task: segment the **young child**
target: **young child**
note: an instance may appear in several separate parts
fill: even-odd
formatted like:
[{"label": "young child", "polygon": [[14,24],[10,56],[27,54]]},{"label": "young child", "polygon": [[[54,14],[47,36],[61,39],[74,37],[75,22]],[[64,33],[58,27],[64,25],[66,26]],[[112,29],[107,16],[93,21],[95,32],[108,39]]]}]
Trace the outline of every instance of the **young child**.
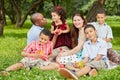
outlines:
[{"label": "young child", "polygon": [[13,71],[24,68],[33,68],[31,67],[35,66],[39,67],[49,65],[50,61],[49,63],[49,60],[48,60],[52,53],[53,49],[53,45],[51,41],[48,40],[50,40],[51,32],[49,30],[45,29],[43,29],[40,34],[39,36],[39,40],[35,41],[32,42],[25,47],[21,54],[24,58],[19,62],[13,65],[12,65],[4,70],[5,71],[1,71],[0,74],[4,75],[8,75],[9,74],[8,71]]},{"label": "young child", "polygon": [[70,50],[68,49],[71,48],[71,40],[69,32],[70,30],[68,24],[66,22],[66,14],[65,10],[61,7],[59,6],[55,6],[57,7],[54,7],[53,11],[51,13],[52,17],[52,21],[51,32],[53,35],[52,40],[54,45],[53,56],[52,56],[54,60],[55,58],[58,54],[59,53],[62,51],[66,50]]},{"label": "young child", "polygon": [[105,69],[109,67],[109,61],[107,57],[107,45],[106,41],[103,40],[99,38],[97,38],[96,33],[97,33],[93,25],[89,24],[85,26],[84,31],[86,36],[89,40],[84,43],[83,49],[83,53],[82,58],[83,56],[83,60],[82,62],[84,63],[84,67],[80,69],[76,70],[73,70],[65,68],[61,68],[59,71],[61,75],[67,78],[71,78],[77,80],[78,80],[78,77],[88,74],[92,69],[98,70]]},{"label": "young child", "polygon": [[97,22],[95,22],[89,23],[93,25],[94,25],[97,31],[97,35],[100,39],[101,38],[107,42],[108,48],[107,54],[110,61],[111,60],[113,62],[118,63],[116,64],[120,64],[120,55],[116,53],[116,52],[112,50],[112,46],[111,41],[113,38],[112,30],[110,26],[106,25],[108,24],[106,22],[105,24],[106,14],[104,10],[99,10],[96,15]]}]

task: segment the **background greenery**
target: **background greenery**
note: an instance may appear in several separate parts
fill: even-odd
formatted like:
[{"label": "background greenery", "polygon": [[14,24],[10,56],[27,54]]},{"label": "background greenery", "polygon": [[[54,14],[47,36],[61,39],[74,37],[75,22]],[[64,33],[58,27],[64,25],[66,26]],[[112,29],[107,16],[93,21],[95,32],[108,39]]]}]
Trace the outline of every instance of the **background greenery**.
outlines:
[{"label": "background greenery", "polygon": [[[11,21],[7,21],[8,24],[4,27],[4,37],[3,35],[0,39],[0,70],[2,70],[11,65],[17,62],[22,59],[21,52],[26,45],[26,38],[27,32],[31,26],[32,25],[29,19],[27,19],[23,27],[21,28],[15,28],[15,25],[13,25],[9,22]],[[36,68],[31,69],[33,70],[23,69],[18,71],[10,72],[11,75],[6,77],[2,76],[0,76],[0,80],[68,80],[59,75],[58,71],[51,70],[49,71],[43,71]],[[113,49],[117,50],[120,54],[120,33],[119,35],[120,27],[120,18],[119,16],[115,16],[111,17],[109,15],[106,21],[107,21],[108,25],[110,25],[113,31],[114,38],[112,42],[113,46]],[[119,80],[120,78],[120,67],[115,68],[117,69],[109,70],[104,70],[100,71],[98,76],[92,77],[85,76],[81,77],[80,76],[80,80]],[[51,22],[49,18],[48,20],[48,25],[47,23],[46,28],[50,28],[50,24]],[[70,26],[71,26],[71,20],[67,20]]]}]

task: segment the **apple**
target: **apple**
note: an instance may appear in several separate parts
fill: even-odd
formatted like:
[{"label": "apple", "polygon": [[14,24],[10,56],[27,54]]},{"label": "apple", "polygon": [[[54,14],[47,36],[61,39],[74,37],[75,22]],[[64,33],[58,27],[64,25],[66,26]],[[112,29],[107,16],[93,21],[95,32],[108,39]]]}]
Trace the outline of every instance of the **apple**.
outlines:
[{"label": "apple", "polygon": [[59,34],[60,32],[60,30],[58,28],[56,31],[55,29],[55,34]]}]

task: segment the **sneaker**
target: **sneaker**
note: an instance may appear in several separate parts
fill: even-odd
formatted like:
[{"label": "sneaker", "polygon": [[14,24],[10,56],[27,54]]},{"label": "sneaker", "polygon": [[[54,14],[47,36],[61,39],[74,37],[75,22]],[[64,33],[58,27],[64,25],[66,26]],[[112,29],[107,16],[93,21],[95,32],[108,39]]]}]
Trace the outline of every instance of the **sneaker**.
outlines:
[{"label": "sneaker", "polygon": [[65,77],[66,78],[75,79],[73,80],[78,80],[78,77],[76,76],[74,71],[66,69],[67,68],[61,68],[59,71],[60,75]]},{"label": "sneaker", "polygon": [[98,73],[96,69],[92,69],[89,73],[89,76],[96,76]]},{"label": "sneaker", "polygon": [[4,70],[5,71],[1,71],[0,74],[0,75],[5,76],[9,76],[10,75],[9,72]]}]

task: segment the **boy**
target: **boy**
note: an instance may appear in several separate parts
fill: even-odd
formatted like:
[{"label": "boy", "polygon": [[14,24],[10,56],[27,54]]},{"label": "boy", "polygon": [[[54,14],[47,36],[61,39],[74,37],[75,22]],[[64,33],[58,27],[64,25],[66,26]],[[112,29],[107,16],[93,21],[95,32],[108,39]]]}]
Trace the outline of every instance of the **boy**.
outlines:
[{"label": "boy", "polygon": [[39,67],[49,65],[50,63],[48,60],[48,59],[51,55],[53,50],[53,46],[51,41],[48,40],[50,40],[51,32],[49,30],[45,29],[43,29],[39,35],[39,40],[35,41],[32,42],[25,47],[21,54],[24,58],[19,62],[15,64],[10,66],[11,67],[6,68],[5,70],[0,72],[1,75],[5,76],[9,75],[8,71],[13,71],[24,68],[33,68],[31,67],[35,66]]},{"label": "boy", "polygon": [[106,41],[108,46],[107,55],[109,59],[110,60],[115,63],[120,64],[120,55],[116,53],[116,52],[112,50],[112,44],[110,43],[113,38],[112,30],[110,26],[109,26],[105,23],[106,15],[105,11],[103,10],[99,10],[96,15],[97,22],[93,22],[89,24],[95,25],[93,26],[95,27],[97,31],[97,35],[100,39],[101,38]]},{"label": "boy", "polygon": [[104,69],[108,67],[109,67],[109,62],[107,56],[107,43],[103,40],[99,38],[97,38],[96,34],[97,32],[94,27],[93,25],[89,24],[85,26],[84,31],[86,36],[89,40],[84,43],[83,49],[83,53],[82,58],[83,56],[83,60],[82,62],[84,63],[84,67],[80,69],[76,70],[74,70],[63,68],[59,70],[60,74],[65,77],[67,78],[71,78],[77,80],[78,80],[78,77],[88,74],[92,69],[99,70]]}]

